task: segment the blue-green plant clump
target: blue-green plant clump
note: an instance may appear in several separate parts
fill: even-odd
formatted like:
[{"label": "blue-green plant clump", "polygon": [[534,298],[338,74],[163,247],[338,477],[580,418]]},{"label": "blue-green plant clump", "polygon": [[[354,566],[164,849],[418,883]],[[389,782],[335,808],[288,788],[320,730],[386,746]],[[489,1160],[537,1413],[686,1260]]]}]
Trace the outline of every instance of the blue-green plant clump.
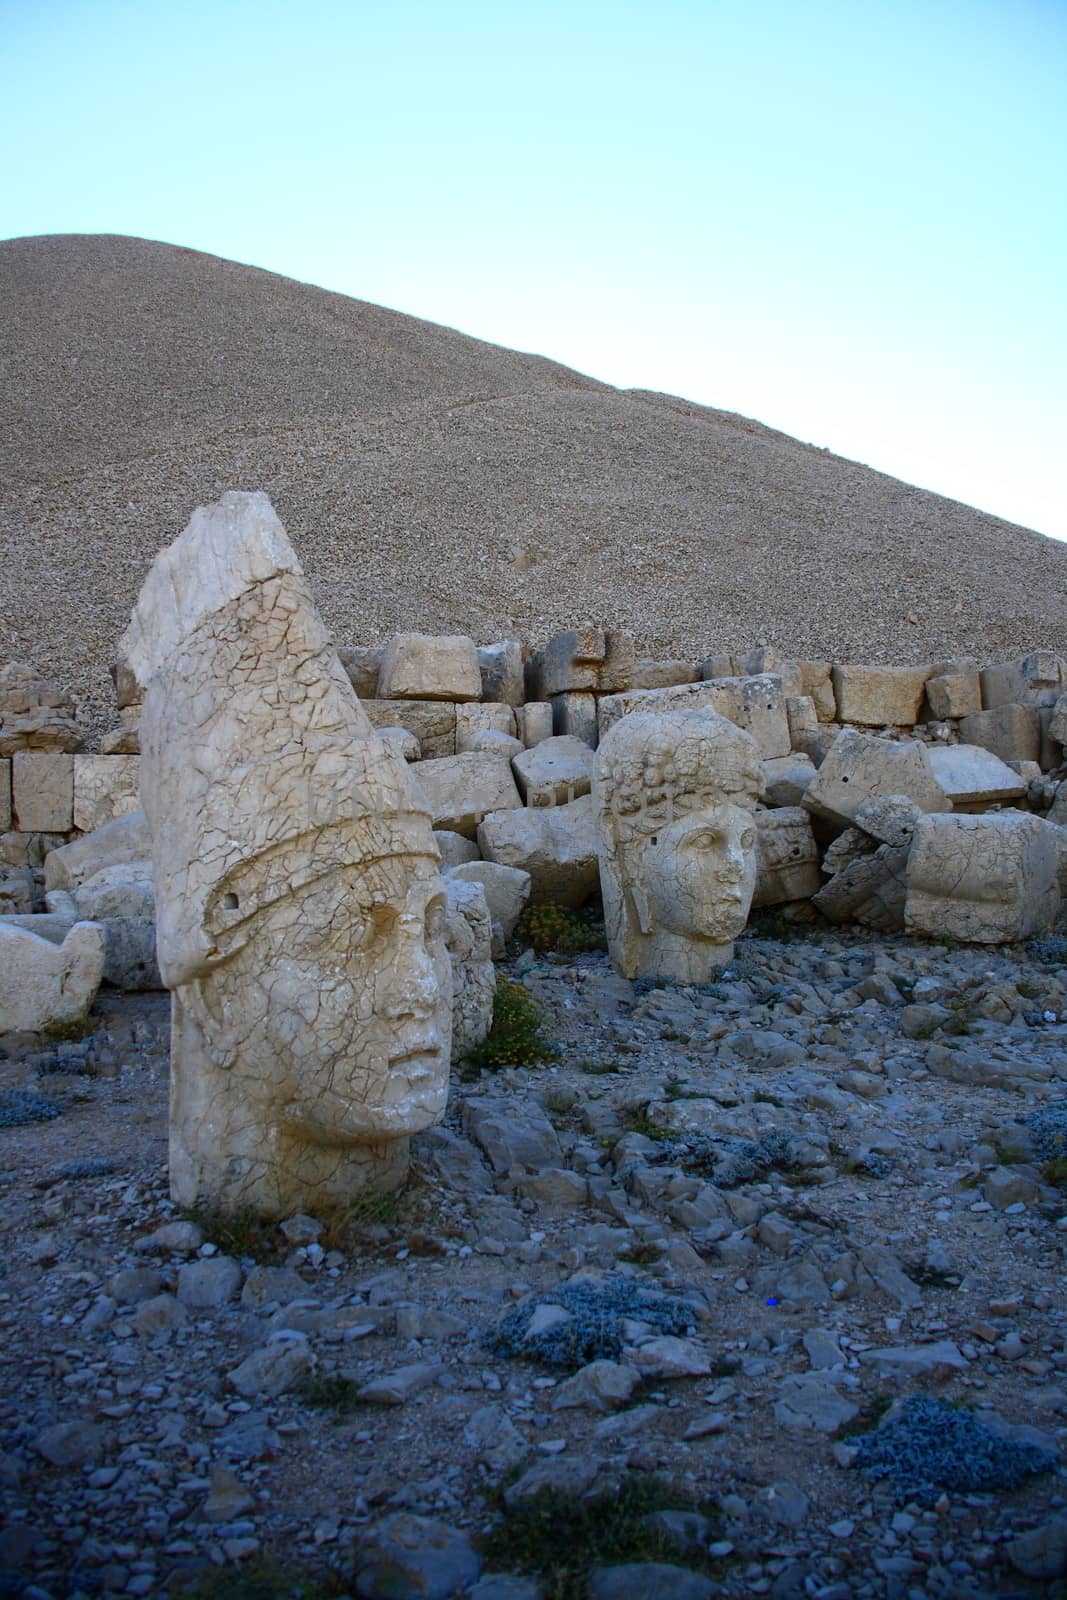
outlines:
[{"label": "blue-green plant clump", "polygon": [[665,1144],[665,1158],[688,1171],[708,1178],[721,1188],[731,1188],[741,1184],[757,1180],[772,1169],[793,1170],[802,1164],[797,1158],[792,1140],[787,1134],[771,1131],[751,1140],[730,1136],[711,1136],[696,1134]]},{"label": "blue-green plant clump", "polygon": [[1067,1100],[1053,1102],[1037,1109],[1026,1118],[1026,1125],[1030,1132],[1035,1153],[1042,1159],[1051,1161],[1067,1156]]},{"label": "blue-green plant clump", "polygon": [[0,1127],[11,1127],[52,1120],[60,1116],[60,1107],[53,1101],[34,1091],[15,1089],[0,1091]]},{"label": "blue-green plant clump", "polygon": [[944,1489],[956,1493],[986,1493],[1013,1490],[1030,1477],[1052,1469],[1057,1457],[1033,1444],[1001,1438],[969,1412],[932,1397],[919,1395],[908,1398],[895,1414],[874,1431],[856,1437],[859,1452],[855,1462],[873,1479],[887,1481],[901,1502],[915,1501],[922,1505],[932,1505]]},{"label": "blue-green plant clump", "polygon": [[[694,1323],[693,1308],[681,1299],[623,1277],[611,1278],[571,1282],[527,1299],[509,1310],[487,1337],[487,1345],[496,1355],[534,1359],[550,1366],[576,1369],[598,1359],[617,1359],[625,1342],[623,1323],[628,1320],[645,1322],[664,1334],[681,1335]],[[569,1316],[530,1338],[528,1330],[533,1312],[542,1305],[563,1307]]]}]

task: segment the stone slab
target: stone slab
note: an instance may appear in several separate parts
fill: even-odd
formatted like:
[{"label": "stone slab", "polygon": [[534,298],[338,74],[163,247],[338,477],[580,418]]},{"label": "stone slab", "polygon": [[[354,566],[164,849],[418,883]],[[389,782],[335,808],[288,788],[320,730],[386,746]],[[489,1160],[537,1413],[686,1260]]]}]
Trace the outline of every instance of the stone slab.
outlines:
[{"label": "stone slab", "polygon": [[15,827],[21,832],[69,833],[73,825],[74,775],[74,757],[70,754],[40,754],[25,752],[12,756],[12,798]]},{"label": "stone slab", "polygon": [[360,703],[374,727],[400,727],[413,734],[418,741],[423,760],[434,759],[456,755],[456,705],[452,702],[429,700],[365,700]]},{"label": "stone slab", "polygon": [[837,718],[843,722],[871,726],[913,726],[919,717],[930,667],[891,667],[861,664],[839,664],[834,666],[832,676]]},{"label": "stone slab", "polygon": [[74,759],[73,826],[81,832],[90,832],[121,816],[128,815],[140,809],[139,788],[139,756],[76,755]]},{"label": "stone slab", "polygon": [[1026,787],[1017,773],[993,753],[977,745],[960,744],[954,746],[928,747],[928,755],[934,776],[955,807],[985,802],[1008,801],[1022,797]]}]

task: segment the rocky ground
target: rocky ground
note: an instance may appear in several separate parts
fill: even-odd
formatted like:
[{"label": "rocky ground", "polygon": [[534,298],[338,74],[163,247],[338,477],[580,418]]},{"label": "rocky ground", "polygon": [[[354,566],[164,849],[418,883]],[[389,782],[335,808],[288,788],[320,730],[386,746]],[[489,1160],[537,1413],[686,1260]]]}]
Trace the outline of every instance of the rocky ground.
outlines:
[{"label": "rocky ground", "polygon": [[[347,1219],[294,1219],[282,1228],[217,1228],[174,1210],[166,1186],[167,997],[100,995],[90,1036],[73,1045],[10,1037],[0,1068],[0,1325],[6,1382],[0,1391],[0,1491],[9,1513],[0,1542],[0,1592],[25,1596],[156,1595],[199,1583],[202,1595],[289,1594],[302,1573],[320,1594],[481,1596],[481,1600],[583,1594],[581,1538],[624,1506],[658,1506],[638,1545],[601,1543],[589,1557],[593,1600],[654,1596],[906,1597],[1046,1595],[1066,1568],[1067,1486],[1056,1452],[1067,1434],[1067,1199],[1056,1155],[1067,1139],[1067,943],[1056,939],[1001,951],[766,928],[745,938],[719,981],[699,991],[630,984],[612,974],[604,954],[521,956],[507,966],[540,1002],[557,1060],[457,1080],[446,1125],[418,1142],[415,1179],[403,1198],[370,1197]],[[536,1506],[549,1508],[547,1544],[532,1542]],[[541,1578],[490,1580],[540,1566]]]}]

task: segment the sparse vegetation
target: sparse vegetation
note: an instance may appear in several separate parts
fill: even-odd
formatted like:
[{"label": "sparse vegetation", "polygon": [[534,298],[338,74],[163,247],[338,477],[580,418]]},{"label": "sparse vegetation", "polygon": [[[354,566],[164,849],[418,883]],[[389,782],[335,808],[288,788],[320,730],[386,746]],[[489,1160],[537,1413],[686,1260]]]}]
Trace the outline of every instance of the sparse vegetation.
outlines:
[{"label": "sparse vegetation", "polygon": [[358,1395],[360,1385],[354,1380],[339,1373],[313,1373],[308,1376],[299,1388],[298,1397],[308,1408],[332,1411],[339,1415],[346,1415],[359,1404]]},{"label": "sparse vegetation", "polygon": [[555,904],[540,904],[525,908],[516,929],[515,941],[522,948],[532,948],[539,953],[551,952],[570,955],[608,949],[602,915],[592,910],[575,911]]},{"label": "sparse vegetation", "polygon": [[185,1213],[188,1220],[198,1225],[203,1231],[207,1242],[212,1243],[223,1253],[238,1258],[250,1258],[262,1264],[276,1264],[288,1253],[290,1246],[278,1230],[276,1222],[264,1219],[249,1211],[242,1211],[233,1216],[225,1216],[210,1211],[200,1206],[194,1206]]},{"label": "sparse vegetation", "polygon": [[473,1070],[496,1070],[510,1066],[531,1066],[557,1057],[559,1051],[542,1032],[541,1011],[527,989],[515,981],[501,975],[497,979],[493,1005],[493,1019],[491,1031],[485,1041],[474,1049],[466,1059]]},{"label": "sparse vegetation", "polygon": [[81,1042],[94,1031],[96,1025],[90,1014],[86,1013],[76,1018],[65,1021],[55,1021],[38,1030],[41,1039],[52,1044]]},{"label": "sparse vegetation", "polygon": [[338,1578],[301,1573],[266,1558],[236,1571],[231,1567],[206,1571],[187,1585],[172,1591],[178,1600],[334,1600],[346,1591]]},{"label": "sparse vegetation", "polygon": [[714,1521],[716,1514],[710,1505],[696,1502],[690,1493],[656,1476],[628,1474],[617,1486],[582,1501],[556,1490],[545,1490],[509,1508],[501,1490],[487,1496],[500,1514],[499,1520],[479,1541],[487,1569],[535,1574],[541,1579],[546,1600],[586,1600],[589,1573],[594,1566],[646,1562],[660,1562],[687,1566],[696,1571],[711,1572],[716,1569],[700,1548],[682,1555],[677,1544],[658,1528],[652,1516],[657,1511],[698,1511]]}]

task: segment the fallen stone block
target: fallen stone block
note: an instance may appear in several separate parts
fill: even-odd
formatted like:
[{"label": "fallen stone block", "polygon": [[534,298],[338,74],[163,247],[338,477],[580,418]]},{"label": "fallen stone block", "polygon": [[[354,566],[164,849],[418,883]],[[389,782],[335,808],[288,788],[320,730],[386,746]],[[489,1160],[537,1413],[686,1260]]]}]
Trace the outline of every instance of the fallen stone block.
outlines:
[{"label": "fallen stone block", "polygon": [[982,708],[981,685],[977,664],[972,662],[942,663],[934,669],[926,684],[926,696],[931,713],[935,719],[956,719],[979,712]]},{"label": "fallen stone block", "polygon": [[952,746],[927,748],[930,764],[935,777],[957,811],[975,805],[1015,800],[1024,794],[1025,786],[1017,773],[992,752],[976,745],[960,744]]},{"label": "fallen stone block", "polygon": [[505,1173],[516,1167],[536,1172],[546,1168],[564,1167],[563,1154],[556,1131],[542,1109],[533,1102],[526,1102],[517,1117],[511,1102],[484,1097],[472,1097],[463,1102],[462,1116],[466,1132],[482,1149],[495,1173]]},{"label": "fallen stone block", "polygon": [[10,758],[0,758],[0,834],[5,833],[11,829],[12,818],[11,763]]},{"label": "fallen stone block", "polygon": [[511,706],[501,702],[483,702],[465,703],[456,707],[456,754],[462,754],[474,750],[477,737],[489,731],[513,737],[515,733],[515,715]]},{"label": "fallen stone block", "polygon": [[531,875],[531,904],[553,903],[568,907],[579,907],[591,896],[599,884],[599,866],[590,795],[561,806],[501,811],[486,816],[478,828],[478,843],[484,858],[524,870]]},{"label": "fallen stone block", "polygon": [[418,741],[422,760],[442,758],[456,754],[456,704],[447,701],[383,700],[369,700],[360,702],[374,728],[400,727],[413,734]]},{"label": "fallen stone block", "polygon": [[638,658],[635,662],[632,686],[634,690],[656,689],[697,682],[700,678],[699,666],[695,663],[674,659]]},{"label": "fallen stone block", "polygon": [[843,722],[874,726],[913,726],[918,719],[930,670],[928,666],[910,667],[890,667],[870,665],[840,664],[833,667],[832,676],[837,718]]},{"label": "fallen stone block", "polygon": [[451,868],[447,876],[462,882],[479,883],[485,891],[490,916],[494,929],[499,926],[504,940],[511,938],[530,896],[531,882],[529,873],[497,862],[483,861],[471,861]]},{"label": "fallen stone block", "polygon": [[73,926],[60,947],[22,928],[0,924],[0,1031],[38,1031],[48,1026],[74,1022],[86,1015],[102,982],[105,946],[104,930],[96,923],[82,922]]},{"label": "fallen stone block", "polygon": [[933,773],[926,747],[915,740],[896,742],[852,729],[844,729],[836,738],[803,798],[803,805],[816,816],[839,827],[848,827],[862,803],[877,796],[902,795],[912,800],[925,812],[948,811],[951,804]]},{"label": "fallen stone block", "polygon": [[531,748],[553,735],[553,709],[550,702],[531,701],[516,709],[515,713],[517,734],[526,748]]},{"label": "fallen stone block", "polygon": [[832,674],[833,666],[830,661],[816,660],[800,660],[797,664],[800,677],[801,693],[813,700],[819,722],[832,722],[837,720],[836,700],[833,687]]},{"label": "fallen stone block", "polygon": [[527,806],[536,807],[568,803],[590,792],[594,757],[587,742],[575,736],[558,736],[543,741],[531,750],[525,751],[512,760],[512,769],[520,792]]},{"label": "fallen stone block", "polygon": [[876,850],[853,861],[835,874],[812,898],[812,904],[828,920],[835,923],[854,921],[881,932],[900,932],[905,924],[906,877],[909,848],[880,845]]},{"label": "fallen stone block", "polygon": [[603,696],[598,703],[599,737],[601,741],[621,717],[634,712],[657,714],[686,710],[711,709],[747,731],[755,738],[764,759],[789,755],[791,750],[789,730],[781,681],[772,676],[720,679],[656,690],[636,691]]},{"label": "fallen stone block", "polygon": [[1057,826],[1027,813],[1006,811],[990,815],[926,816],[918,822],[907,868],[906,929],[909,933],[979,943],[1013,942],[1052,930],[1059,908],[1060,840]]},{"label": "fallen stone block", "polygon": [[20,752],[14,755],[12,762],[12,797],[15,825],[20,832],[68,833],[73,827],[74,759],[73,754],[43,754]]},{"label": "fallen stone block", "polygon": [[380,669],[385,652],[384,645],[343,649],[337,651],[340,661],[358,697],[362,700],[378,698]]},{"label": "fallen stone block", "polygon": [[491,703],[504,703],[514,708],[523,704],[525,690],[522,645],[516,641],[502,641],[477,649],[476,653],[482,682],[482,700]]},{"label": "fallen stone block", "polygon": [[763,802],[772,807],[791,807],[799,805],[806,791],[816,776],[816,768],[808,756],[794,753],[788,756],[775,758],[764,761],[764,779]]},{"label": "fallen stone block", "polygon": [[399,727],[380,727],[375,730],[386,746],[407,762],[413,763],[421,760],[421,749],[415,736],[406,729]]},{"label": "fallen stone block", "polygon": [[472,640],[465,636],[437,636],[408,633],[395,635],[386,646],[379,673],[379,696],[383,699],[475,701],[481,698],[482,683],[476,648]]},{"label": "fallen stone block", "polygon": [[521,808],[522,804],[509,762],[491,754],[469,753],[421,762],[412,773],[412,781],[424,796],[432,815],[434,827],[474,837],[483,818],[489,813]]},{"label": "fallen stone block", "polygon": [[819,730],[819,723],[814,700],[808,695],[786,695],[786,712],[792,750],[806,753],[808,741],[817,737]]},{"label": "fallen stone block", "polygon": [[597,697],[591,693],[577,692],[568,692],[555,696],[552,700],[552,727],[554,736],[578,738],[591,749],[595,749],[598,742],[598,726]]},{"label": "fallen stone block", "polygon": [[1015,703],[1032,707],[1053,706],[1067,688],[1067,659],[1050,650],[1036,650],[1013,662],[991,665],[980,670],[982,705],[989,710]]},{"label": "fallen stone block", "polygon": [[755,819],[757,834],[757,873],[752,905],[754,909],[808,899],[819,891],[821,883],[818,848],[812,832],[810,815],[801,807],[786,807],[775,810],[756,812]]},{"label": "fallen stone block", "polygon": [[45,884],[47,890],[74,890],[106,868],[148,860],[151,855],[151,838],[143,811],[134,811],[60,847],[51,849],[44,858]]},{"label": "fallen stone block", "polygon": [[39,676],[31,666],[8,660],[0,666],[0,757],[9,757],[18,752],[69,753],[82,749],[82,737],[74,718],[74,704],[59,686]]},{"label": "fallen stone block", "polygon": [[1038,761],[1041,753],[1041,727],[1037,707],[1018,703],[1007,703],[963,717],[958,725],[961,742],[983,747],[1005,761],[1020,760]]},{"label": "fallen stone block", "polygon": [[457,1063],[485,1040],[491,1028],[496,980],[492,959],[492,924],[485,889],[482,883],[462,880],[449,874],[443,879],[446,896],[446,944],[451,958],[452,976],[452,1027],[451,1060]]},{"label": "fallen stone block", "polygon": [[73,759],[73,827],[87,834],[119,817],[139,810],[139,756],[77,755]]},{"label": "fallen stone block", "polygon": [[450,830],[435,830],[433,836],[442,857],[442,871],[469,862],[474,862],[480,860],[480,852],[476,842]]},{"label": "fallen stone block", "polygon": [[632,687],[636,659],[632,635],[623,630],[606,630],[590,624],[555,635],[534,657],[531,666],[531,699],[548,699],[564,693],[581,692],[615,693]]}]

